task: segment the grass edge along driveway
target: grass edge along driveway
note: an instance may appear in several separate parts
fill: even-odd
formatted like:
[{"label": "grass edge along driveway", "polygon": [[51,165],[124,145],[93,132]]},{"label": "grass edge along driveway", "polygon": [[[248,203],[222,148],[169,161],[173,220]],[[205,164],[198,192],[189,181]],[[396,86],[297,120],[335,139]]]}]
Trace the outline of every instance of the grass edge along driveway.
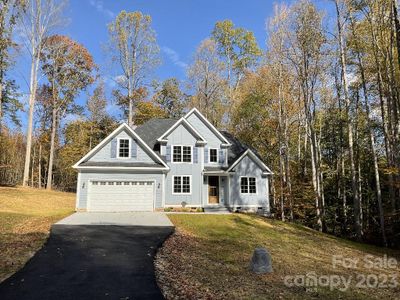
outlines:
[{"label": "grass edge along driveway", "polygon": [[48,236],[51,225],[74,212],[75,200],[75,194],[56,191],[48,191],[43,189],[39,189],[16,187],[0,187],[0,283],[22,267],[44,244]]},{"label": "grass edge along driveway", "polygon": [[[369,274],[395,276],[400,280],[400,266],[394,269],[384,268],[367,269],[362,261],[367,255],[380,259],[386,254],[395,258],[400,264],[400,252],[353,242],[315,231],[299,225],[285,223],[275,220],[269,220],[253,215],[234,214],[230,215],[202,215],[178,214],[169,216],[176,227],[176,233],[171,236],[158,253],[155,263],[158,281],[166,297],[172,299],[323,299],[397,299],[400,294],[400,287],[392,288],[356,288],[358,274]],[[286,286],[284,279],[288,276],[305,275],[313,271],[318,275],[342,275],[346,280],[351,279],[350,288],[345,291],[323,287],[308,290],[303,286]],[[274,272],[266,275],[254,275],[249,270],[249,262],[255,246],[264,246],[271,252]],[[341,255],[346,258],[360,259],[356,269],[339,265],[334,268],[332,261],[334,255]]]}]

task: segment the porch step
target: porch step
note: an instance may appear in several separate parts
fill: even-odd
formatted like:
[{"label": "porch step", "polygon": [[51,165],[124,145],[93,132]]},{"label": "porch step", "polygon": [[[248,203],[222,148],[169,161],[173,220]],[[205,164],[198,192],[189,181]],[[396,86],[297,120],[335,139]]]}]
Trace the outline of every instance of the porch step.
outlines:
[{"label": "porch step", "polygon": [[204,207],[204,212],[207,213],[215,213],[219,214],[228,213],[226,214],[230,213],[230,211],[227,207],[221,206],[206,206],[208,207]]}]

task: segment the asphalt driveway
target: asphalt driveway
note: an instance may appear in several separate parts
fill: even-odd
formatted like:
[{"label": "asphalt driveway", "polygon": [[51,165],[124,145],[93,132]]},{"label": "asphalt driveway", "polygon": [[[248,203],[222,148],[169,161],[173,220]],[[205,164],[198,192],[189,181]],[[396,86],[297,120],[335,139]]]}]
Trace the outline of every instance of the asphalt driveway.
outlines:
[{"label": "asphalt driveway", "polygon": [[[142,216],[132,216],[137,221],[131,221],[128,226],[125,219],[121,217],[121,222],[110,222],[114,225],[96,225],[96,221],[83,224],[82,218],[78,218],[79,222],[75,220],[75,225],[65,225],[66,221],[53,225],[49,239],[43,248],[19,271],[0,285],[0,299],[114,299],[163,299],[162,295],[157,285],[154,272],[153,259],[157,249],[168,236],[173,232],[173,228],[170,224],[168,218],[164,215],[168,222],[152,226],[151,222]],[[88,220],[94,218],[102,223],[107,223],[111,220],[88,215]],[[112,219],[118,216],[107,215]],[[70,218],[69,222],[73,223]]]}]

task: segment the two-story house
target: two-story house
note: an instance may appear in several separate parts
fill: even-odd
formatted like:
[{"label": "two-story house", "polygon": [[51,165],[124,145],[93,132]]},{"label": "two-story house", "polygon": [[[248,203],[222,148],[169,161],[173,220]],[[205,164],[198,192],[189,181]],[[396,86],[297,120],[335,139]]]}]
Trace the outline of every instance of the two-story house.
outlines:
[{"label": "two-story house", "polygon": [[262,209],[269,212],[269,180],[272,173],[255,151],[243,144],[229,133],[217,130],[197,109],[193,109],[180,119],[152,119],[134,130],[125,123],[120,126],[73,166],[78,170],[76,209],[80,210],[95,211],[151,211],[168,207],[226,207],[232,209]]}]

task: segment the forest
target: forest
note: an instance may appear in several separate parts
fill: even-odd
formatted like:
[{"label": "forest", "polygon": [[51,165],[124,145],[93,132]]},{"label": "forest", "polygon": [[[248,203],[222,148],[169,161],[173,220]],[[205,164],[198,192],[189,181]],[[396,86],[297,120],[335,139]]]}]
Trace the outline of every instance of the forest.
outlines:
[{"label": "forest", "polygon": [[[258,151],[274,173],[271,188],[271,205],[274,217],[283,221],[300,223],[315,229],[338,236],[394,248],[400,247],[400,27],[397,0],[328,0],[324,2],[329,8],[329,17],[325,9],[311,0],[295,0],[290,5],[283,3],[275,4],[272,16],[265,20],[265,39],[260,45],[251,30],[236,26],[229,18],[215,23],[207,38],[199,42],[186,69],[185,81],[174,77],[157,82],[152,74],[162,63],[152,17],[139,11],[121,11],[107,26],[109,40],[104,50],[113,67],[120,71],[111,94],[107,94],[101,66],[81,43],[64,34],[60,28],[68,26],[64,16],[68,2],[55,0],[0,0],[0,185],[18,185],[75,192],[77,175],[71,166],[123,121],[127,121],[131,126],[137,126],[152,118],[178,118],[192,107],[197,107],[216,127],[227,130]],[[11,71],[22,52],[29,56],[29,72],[26,76],[30,94],[24,98]],[[107,108],[110,102],[122,110],[120,117],[110,113]],[[87,103],[79,104],[76,100],[83,93]],[[73,121],[65,120],[71,114],[77,116]]]}]

